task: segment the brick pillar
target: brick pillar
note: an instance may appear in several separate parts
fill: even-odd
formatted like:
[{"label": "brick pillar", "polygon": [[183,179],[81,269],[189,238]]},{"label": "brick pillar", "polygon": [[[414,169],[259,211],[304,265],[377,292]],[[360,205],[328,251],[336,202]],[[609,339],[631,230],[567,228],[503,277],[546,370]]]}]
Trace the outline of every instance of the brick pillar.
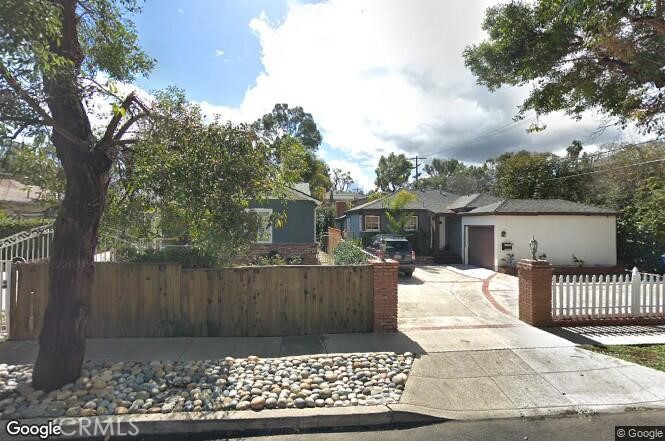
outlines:
[{"label": "brick pillar", "polygon": [[517,265],[519,281],[519,319],[534,326],[547,326],[552,324],[551,298],[553,267],[548,261],[522,260]]},{"label": "brick pillar", "polygon": [[374,303],[373,320],[373,332],[393,332],[397,331],[397,321],[398,301],[397,288],[399,263],[392,260],[384,261],[371,261],[373,268]]}]

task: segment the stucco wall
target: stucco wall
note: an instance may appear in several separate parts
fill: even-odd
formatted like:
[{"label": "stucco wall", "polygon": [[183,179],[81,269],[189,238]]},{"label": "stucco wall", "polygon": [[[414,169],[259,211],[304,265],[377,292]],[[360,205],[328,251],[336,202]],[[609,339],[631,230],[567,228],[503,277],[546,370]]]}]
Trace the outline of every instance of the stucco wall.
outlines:
[{"label": "stucco wall", "polygon": [[[466,263],[466,225],[493,225],[495,234],[495,268],[504,264],[500,261],[509,253],[515,254],[515,261],[530,257],[529,242],[534,235],[538,243],[538,254],[545,253],[548,261],[555,265],[573,265],[572,254],[583,260],[585,266],[616,266],[616,216],[552,215],[523,216],[513,215],[498,215],[496,216],[465,216],[462,220],[462,229],[464,236],[464,258]],[[503,242],[513,242],[512,251],[501,250]],[[501,231],[506,231],[506,237],[501,237]]]}]

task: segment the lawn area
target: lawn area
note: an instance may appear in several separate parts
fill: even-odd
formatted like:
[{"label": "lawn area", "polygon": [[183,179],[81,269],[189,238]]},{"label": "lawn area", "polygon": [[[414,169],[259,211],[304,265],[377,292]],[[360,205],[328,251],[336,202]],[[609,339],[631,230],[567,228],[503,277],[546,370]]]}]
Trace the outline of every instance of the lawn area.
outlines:
[{"label": "lawn area", "polygon": [[631,362],[663,371],[665,371],[665,345],[626,346],[617,345],[605,346],[583,345],[582,348],[592,351],[601,353],[619,358]]}]

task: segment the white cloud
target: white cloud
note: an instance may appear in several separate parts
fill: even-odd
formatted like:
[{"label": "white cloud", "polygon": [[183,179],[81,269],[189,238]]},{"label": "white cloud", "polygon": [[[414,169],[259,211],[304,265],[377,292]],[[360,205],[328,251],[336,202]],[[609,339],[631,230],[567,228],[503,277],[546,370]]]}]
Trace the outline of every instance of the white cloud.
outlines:
[{"label": "white cloud", "polygon": [[216,49],[215,52],[215,56],[220,57],[224,55],[226,53],[221,49]]},{"label": "white cloud", "polygon": [[[462,52],[466,45],[480,41],[483,36],[480,26],[488,1],[394,0],[388,8],[383,0],[366,0],[356,1],[332,0],[324,3],[308,4],[290,3],[287,17],[278,24],[271,23],[265,13],[248,24],[260,40],[263,69],[237,109],[201,103],[206,111],[236,121],[251,121],[270,110],[278,102],[302,106],[313,115],[324,135],[324,142],[347,155],[349,165],[361,164],[366,172],[380,155],[394,151],[427,155],[437,152],[469,161],[481,161],[505,151],[523,148],[534,150],[561,150],[575,137],[585,142],[599,143],[617,138],[617,131],[611,129],[599,137],[590,138],[598,124],[596,117],[585,117],[582,122],[576,122],[559,113],[540,119],[549,126],[543,133],[526,134],[527,123],[500,129],[510,123],[527,90],[511,88],[492,93],[475,84],[475,78],[464,66]],[[361,179],[370,183],[374,176],[370,174]]]},{"label": "white cloud", "polygon": [[363,170],[358,163],[342,160],[335,159],[326,161],[331,170],[338,168],[345,172],[349,172],[354,182],[352,188],[360,187],[361,189],[368,190],[374,188],[374,179],[368,175],[367,170]]},{"label": "white cloud", "polygon": [[176,11],[180,14],[184,14],[185,13],[183,9],[181,8],[180,8]]}]

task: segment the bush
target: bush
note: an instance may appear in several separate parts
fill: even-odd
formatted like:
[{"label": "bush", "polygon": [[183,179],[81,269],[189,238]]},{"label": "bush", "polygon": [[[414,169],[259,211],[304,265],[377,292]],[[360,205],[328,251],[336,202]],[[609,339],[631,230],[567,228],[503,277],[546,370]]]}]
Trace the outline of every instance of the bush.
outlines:
[{"label": "bush", "polygon": [[368,257],[358,245],[351,241],[342,241],[334,251],[333,258],[335,265],[354,265],[367,263]]},{"label": "bush", "polygon": [[302,256],[295,255],[287,257],[283,257],[278,253],[270,253],[263,256],[259,256],[254,259],[249,265],[254,266],[264,266],[287,265],[297,265],[301,264],[303,260]]},{"label": "bush", "polygon": [[52,219],[36,218],[29,219],[13,218],[0,216],[0,239],[13,235],[17,233],[51,223]]},{"label": "bush", "polygon": [[161,249],[155,249],[137,250],[132,248],[124,249],[119,252],[118,260],[122,262],[135,263],[180,263],[183,268],[211,268],[216,266],[217,260],[216,256],[209,252],[193,247],[168,247]]}]

